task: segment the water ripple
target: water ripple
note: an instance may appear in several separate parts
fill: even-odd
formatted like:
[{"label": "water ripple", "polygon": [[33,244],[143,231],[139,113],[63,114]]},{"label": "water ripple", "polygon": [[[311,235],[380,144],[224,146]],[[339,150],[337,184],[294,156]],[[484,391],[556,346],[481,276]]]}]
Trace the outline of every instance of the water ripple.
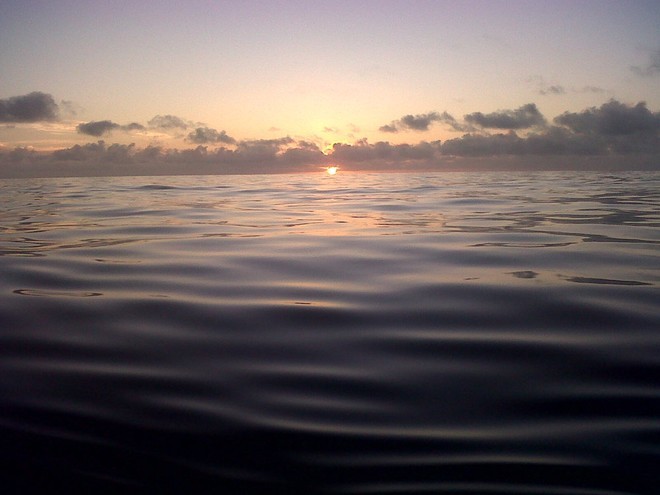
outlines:
[{"label": "water ripple", "polygon": [[660,321],[658,256],[660,205],[658,174],[342,174],[331,179],[313,176],[129,178],[0,181],[4,203],[0,220],[0,481],[9,493],[40,491],[143,493],[403,493],[651,495],[657,492],[660,430]]}]

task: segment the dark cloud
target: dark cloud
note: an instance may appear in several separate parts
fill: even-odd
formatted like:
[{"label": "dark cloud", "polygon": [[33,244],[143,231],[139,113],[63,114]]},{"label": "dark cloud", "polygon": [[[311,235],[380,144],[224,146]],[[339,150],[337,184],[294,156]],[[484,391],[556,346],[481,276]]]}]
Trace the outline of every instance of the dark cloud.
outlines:
[{"label": "dark cloud", "polygon": [[297,141],[287,136],[281,138],[271,139],[247,140],[239,141],[233,150],[221,147],[208,155],[208,161],[222,167],[230,173],[259,173],[314,170],[321,164],[325,163],[327,158],[315,143],[303,140]]},{"label": "dark cloud", "polygon": [[389,125],[384,125],[380,127],[379,126],[379,131],[389,133],[395,133],[399,132],[395,124],[387,124]]},{"label": "dark cloud", "polygon": [[445,141],[441,148],[443,155],[470,157],[478,157],[514,155],[595,155],[607,152],[603,141],[589,137],[575,135],[565,128],[551,127],[541,133],[520,137],[512,130],[507,133],[500,133],[491,135],[475,134],[467,134],[460,138]]},{"label": "dark cloud", "polygon": [[547,122],[534,103],[529,103],[515,110],[506,110],[485,114],[478,112],[470,114],[464,116],[465,121],[472,125],[475,125],[482,128],[507,129],[515,130],[518,129],[525,129],[536,126],[543,126]]},{"label": "dark cloud", "polygon": [[129,132],[132,131],[143,131],[147,129],[144,126],[138,123],[131,123],[127,125],[120,125],[109,120],[104,120],[100,121],[91,121],[87,123],[81,123],[76,128],[79,133],[97,137],[99,137],[114,130],[120,130]]},{"label": "dark cloud", "polygon": [[650,112],[643,101],[631,107],[612,99],[598,108],[593,107],[580,112],[566,112],[553,120],[557,125],[544,128],[539,132],[520,137],[512,129],[509,133],[491,134],[479,134],[469,133],[460,138],[449,140],[443,143],[442,150],[443,155],[477,157],[511,155],[575,155],[584,156],[588,155],[639,154],[660,154],[660,113]]},{"label": "dark cloud", "polygon": [[76,162],[83,163],[88,166],[92,166],[100,164],[104,165],[109,163],[123,165],[129,165],[135,163],[137,158],[148,152],[152,148],[147,148],[143,150],[136,150],[135,144],[133,143],[127,145],[115,143],[108,145],[102,139],[94,143],[89,143],[82,145],[75,145],[69,148],[55,151],[51,153],[51,160],[58,162]]},{"label": "dark cloud", "polygon": [[75,145],[69,148],[55,151],[51,154],[53,159],[59,161],[78,161],[95,162],[100,154],[104,153],[106,149],[105,141],[99,141],[96,143],[90,143],[83,145]]},{"label": "dark cloud", "polygon": [[150,145],[143,149],[137,150],[135,154],[136,161],[141,162],[155,162],[160,160],[164,156],[164,152],[162,147],[158,146],[154,146]]},{"label": "dark cloud", "polygon": [[87,123],[83,123],[79,124],[76,128],[79,133],[97,137],[103,136],[102,135],[120,127],[120,125],[113,122],[109,120],[103,120],[101,121],[92,121]]},{"label": "dark cloud", "polygon": [[440,120],[440,115],[436,112],[432,112],[425,114],[411,115],[413,114],[406,115],[397,121],[393,121],[391,124],[382,126],[378,129],[382,132],[396,133],[402,130],[427,131],[433,122]]},{"label": "dark cloud", "polygon": [[660,153],[660,112],[650,112],[643,101],[633,106],[626,105],[615,100],[611,100],[598,108],[593,107],[578,113],[566,112],[555,118],[555,122],[570,129],[574,134],[601,140],[609,152],[622,154],[641,153]]},{"label": "dark cloud", "polygon": [[146,127],[138,123],[133,122],[127,125],[121,126],[121,129],[127,131],[145,131]]},{"label": "dark cloud", "polygon": [[551,126],[541,133],[528,135],[524,140],[521,154],[544,155],[598,155],[606,153],[607,149],[605,143],[601,140],[592,136],[585,136],[577,135],[564,128],[555,126]]},{"label": "dark cloud", "polygon": [[633,106],[628,106],[613,99],[598,108],[592,107],[579,113],[565,112],[554,119],[555,123],[568,127],[575,133],[608,136],[622,136],[640,133],[654,134],[656,138],[660,127],[660,112],[652,112],[648,110],[645,102],[640,102]]},{"label": "dark cloud", "polygon": [[298,141],[295,147],[289,148],[280,155],[281,161],[285,163],[299,164],[304,163],[323,163],[326,157],[317,145],[314,143],[306,141]]},{"label": "dark cloud", "polygon": [[515,155],[521,153],[523,140],[517,136],[513,130],[506,134],[485,135],[475,134],[467,134],[459,138],[448,140],[443,143],[441,147],[442,153],[446,155],[459,156],[471,156]]},{"label": "dark cloud", "polygon": [[168,130],[186,130],[190,127],[192,127],[191,123],[184,120],[179,117],[172,115],[157,115],[148,122],[148,126],[152,128]]},{"label": "dark cloud", "polygon": [[466,132],[470,130],[470,126],[460,123],[452,116],[446,112],[443,112],[440,116],[442,122],[449,125],[453,130],[458,131]]},{"label": "dark cloud", "polygon": [[[351,144],[336,143],[330,152],[323,153],[316,142],[293,139],[289,137],[236,141],[224,132],[201,126],[190,126],[187,140],[199,145],[189,149],[169,149],[158,146],[137,149],[135,145],[107,144],[103,141],[75,146],[53,152],[40,152],[27,148],[10,149],[0,146],[0,176],[113,175],[260,173],[317,171],[319,166],[335,163],[348,170],[484,170],[503,169],[533,170],[564,168],[656,170],[660,168],[660,112],[651,112],[643,101],[631,106],[612,99],[599,107],[592,107],[579,112],[565,112],[554,119],[553,125],[547,125],[535,105],[530,104],[517,109],[485,114],[478,112],[467,115],[473,122],[457,122],[448,112],[405,116],[391,124],[398,129],[421,128],[434,122],[446,124],[456,130],[469,130],[462,137],[445,141],[421,142],[414,144],[393,144],[386,141],[370,143],[364,138]],[[112,131],[143,131],[145,127],[137,123],[121,125],[106,119],[78,125],[79,132],[99,136]],[[176,124],[176,117],[164,116],[154,124]],[[497,126],[517,127],[501,131],[489,131]]]},{"label": "dark cloud", "polygon": [[186,138],[187,141],[197,144],[211,144],[216,143],[231,144],[235,144],[236,140],[227,134],[224,130],[219,132],[215,129],[204,127],[197,127],[194,131],[190,132]]},{"label": "dark cloud", "polygon": [[294,143],[293,139],[287,136],[282,138],[272,139],[244,140],[239,142],[235,151],[235,157],[241,161],[247,161],[262,162],[275,159],[280,151],[284,151],[284,148]]},{"label": "dark cloud", "polygon": [[643,77],[650,77],[655,75],[660,74],[660,49],[658,49],[650,55],[648,63],[644,67],[635,66],[631,66],[630,69],[635,73]]},{"label": "dark cloud", "polygon": [[103,159],[105,162],[116,163],[129,163],[133,161],[134,155],[135,144],[133,143],[126,145],[114,143],[106,148]]},{"label": "dark cloud", "polygon": [[18,123],[25,122],[54,121],[58,119],[59,108],[50,94],[39,92],[33,92],[26,95],[0,99],[0,122]]},{"label": "dark cloud", "polygon": [[0,157],[3,158],[6,163],[11,164],[20,164],[24,162],[33,162],[38,156],[35,150],[26,147],[18,146],[12,150],[8,150],[3,153],[3,150],[0,146]]},{"label": "dark cloud", "polygon": [[439,122],[446,123],[456,130],[465,131],[465,127],[457,122],[456,119],[445,111],[441,113],[435,112],[430,112],[425,114],[411,115],[413,114],[406,115],[397,121],[393,121],[389,124],[381,126],[379,129],[381,132],[394,133],[404,130],[427,131],[434,122]]},{"label": "dark cloud", "polygon": [[[153,173],[184,173],[192,164],[201,173],[210,173],[273,172],[300,169],[305,169],[312,165],[316,166],[325,162],[326,158],[316,144],[305,141],[294,141],[290,136],[277,139],[240,141],[234,150],[223,147],[210,151],[208,147],[201,144],[194,148],[179,150],[152,146],[142,149],[137,149],[134,144],[107,144],[102,140],[82,145],[77,145],[50,153],[50,161],[60,163],[86,164],[96,169],[97,173],[104,173],[97,169],[105,164],[113,164],[112,175],[119,172],[128,173],[141,171],[136,167],[147,166],[143,170]],[[5,153],[5,161],[9,160],[9,153]]]},{"label": "dark cloud", "polygon": [[430,142],[421,142],[415,145],[405,144],[394,145],[387,142],[378,142],[371,145],[365,138],[351,145],[340,143],[334,144],[331,156],[332,160],[344,164],[351,164],[366,165],[370,168],[380,165],[388,164],[392,166],[396,164],[424,163],[429,165],[440,155],[440,141]]},{"label": "dark cloud", "polygon": [[403,128],[408,129],[419,131],[427,131],[430,125],[435,121],[439,120],[440,116],[435,112],[430,112],[432,113],[417,115],[407,115],[401,118],[400,124]]}]

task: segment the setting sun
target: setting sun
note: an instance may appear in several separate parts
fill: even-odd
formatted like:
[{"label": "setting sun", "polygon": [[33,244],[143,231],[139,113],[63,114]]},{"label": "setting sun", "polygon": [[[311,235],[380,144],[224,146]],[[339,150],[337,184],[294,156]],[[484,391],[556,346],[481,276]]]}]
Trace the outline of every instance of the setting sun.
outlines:
[{"label": "setting sun", "polygon": [[330,166],[326,168],[326,170],[329,175],[333,175],[337,174],[339,168],[336,166]]}]

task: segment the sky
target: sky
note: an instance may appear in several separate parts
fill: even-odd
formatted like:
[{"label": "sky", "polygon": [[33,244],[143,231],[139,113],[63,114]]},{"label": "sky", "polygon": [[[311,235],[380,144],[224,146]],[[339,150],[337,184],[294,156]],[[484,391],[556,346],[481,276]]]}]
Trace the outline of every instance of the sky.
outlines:
[{"label": "sky", "polygon": [[580,169],[660,169],[660,2],[653,1],[496,1],[316,1],[114,1],[4,0],[0,4],[0,177],[174,173],[248,173],[313,171],[331,164],[350,170]]}]

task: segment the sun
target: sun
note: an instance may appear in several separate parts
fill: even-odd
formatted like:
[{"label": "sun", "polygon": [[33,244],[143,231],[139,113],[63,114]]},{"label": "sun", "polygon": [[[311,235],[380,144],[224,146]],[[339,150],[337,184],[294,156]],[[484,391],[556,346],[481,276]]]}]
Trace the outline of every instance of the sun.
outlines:
[{"label": "sun", "polygon": [[339,169],[337,166],[328,166],[326,169],[327,173],[330,175],[336,175]]}]

